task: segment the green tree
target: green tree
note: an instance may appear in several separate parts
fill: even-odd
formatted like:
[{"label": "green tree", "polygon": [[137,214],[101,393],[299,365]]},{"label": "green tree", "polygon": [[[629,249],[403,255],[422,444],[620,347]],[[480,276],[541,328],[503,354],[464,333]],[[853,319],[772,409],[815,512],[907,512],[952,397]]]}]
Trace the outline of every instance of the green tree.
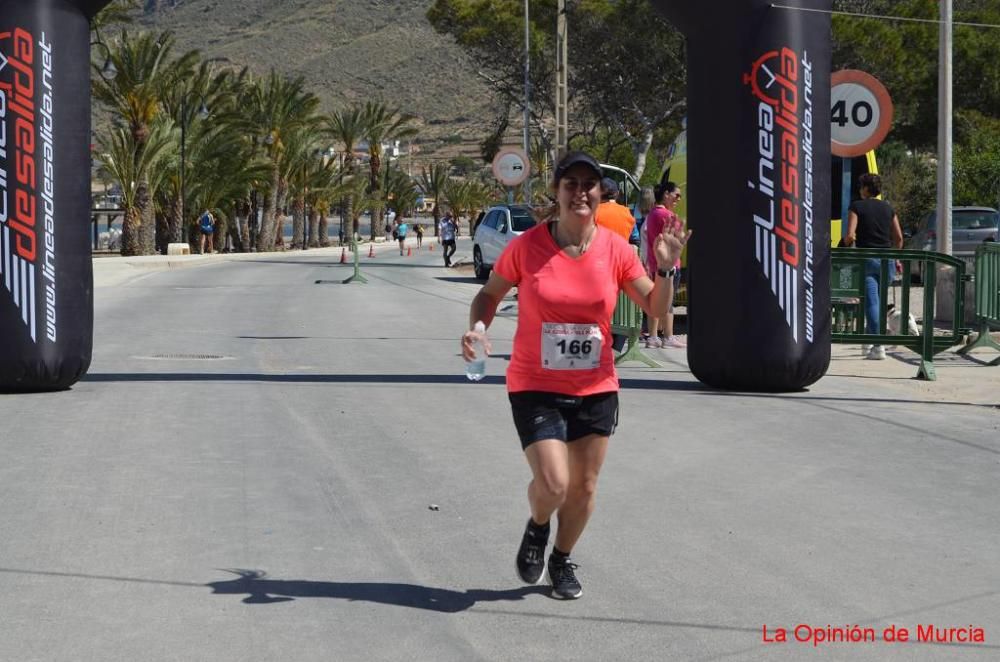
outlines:
[{"label": "green tree", "polygon": [[[852,68],[867,71],[883,82],[893,98],[895,113],[891,138],[903,142],[916,150],[935,150],[937,137],[937,113],[938,27],[934,22],[921,23],[849,16],[833,16],[833,69]],[[953,85],[955,114],[965,110],[974,110],[988,116],[996,116],[1000,103],[1000,49],[996,48],[997,30],[956,25],[954,32]],[[868,13],[934,20],[940,16],[936,0],[895,0],[891,2],[846,2],[842,0],[835,6]],[[955,0],[955,21],[1000,24],[1000,3],[977,0]]]},{"label": "green tree", "polygon": [[[107,137],[101,139],[98,145],[97,158],[106,174],[119,182],[122,192],[122,206],[124,210],[122,255],[138,255],[136,227],[142,226],[142,217],[152,206],[149,194],[160,186],[166,169],[160,166],[171,158],[171,151],[177,142],[172,123],[161,120],[153,123],[144,135],[141,142],[137,140],[134,132],[125,127],[113,129]],[[126,228],[130,229],[129,244],[124,241]]]},{"label": "green tree", "polygon": [[[109,46],[109,56],[118,73],[112,80],[100,76],[101,65],[93,62],[93,97],[126,124],[135,147],[134,158],[140,158],[145,153],[144,146],[154,125],[163,115],[163,101],[167,92],[187,79],[199,57],[197,51],[190,51],[177,58],[173,58],[174,37],[167,32],[156,35],[147,32],[134,35],[122,30],[118,43]],[[123,255],[144,255],[154,251],[154,223],[153,192],[145,179],[136,182],[136,212],[123,223]],[[150,175],[149,171],[142,171],[145,178]],[[135,172],[141,171],[136,165]]]},{"label": "green tree", "polygon": [[387,198],[391,201],[389,206],[395,209],[400,219],[406,218],[416,205],[419,194],[416,184],[410,176],[398,168],[387,168],[386,187]]},{"label": "green tree", "polygon": [[883,186],[883,198],[894,207],[904,231],[915,232],[918,224],[927,211],[934,208],[936,192],[936,169],[931,155],[912,151],[904,144],[898,141],[889,141],[879,148],[879,163]]},{"label": "green tree", "polygon": [[[354,172],[355,166],[355,152],[359,143],[365,136],[364,113],[364,108],[356,105],[335,111],[324,118],[324,126],[328,135],[341,145],[342,162],[340,183],[343,184],[343,178]],[[350,186],[341,186],[340,190],[344,192],[341,202],[342,213],[347,217],[354,219],[352,207],[355,202],[352,196]],[[350,232],[358,232],[359,226],[354,224]]]},{"label": "green tree", "polygon": [[[368,143],[370,176],[369,183],[369,190],[372,198],[376,199],[381,198],[382,182],[381,172],[384,143],[408,137],[417,134],[416,128],[411,125],[412,117],[404,114],[397,108],[391,108],[378,101],[369,101],[365,105],[362,115],[365,139]],[[371,239],[374,240],[378,229],[382,227],[382,209],[372,209],[371,232]]]},{"label": "green tree", "polygon": [[310,92],[306,91],[303,77],[288,79],[273,71],[265,80],[254,82],[247,86],[244,99],[240,102],[243,109],[245,131],[261,143],[271,168],[262,226],[257,239],[257,251],[274,251],[279,229],[277,214],[287,190],[287,180],[282,176],[289,172],[288,164],[295,153],[287,154],[294,135],[300,128],[316,121],[315,112],[319,104],[318,98]]},{"label": "green tree", "polygon": [[450,167],[454,170],[455,174],[460,177],[465,177],[474,174],[481,166],[473,159],[465,155],[459,155],[449,160]]},{"label": "green tree", "polygon": [[[583,135],[592,131],[581,118],[587,118],[619,134],[632,150],[633,173],[640,179],[659,125],[685,112],[686,66],[682,36],[654,12],[647,0],[581,0],[568,4],[570,103],[574,120],[571,134]],[[511,0],[436,0],[427,14],[431,23],[439,32],[452,35],[478,65],[492,88],[498,110],[493,130],[483,145],[483,158],[489,162],[503,141],[512,110],[523,109],[523,57],[510,57],[524,52],[524,20],[523,3]],[[546,91],[554,89],[556,1],[536,0],[530,7],[531,57],[532,123],[549,152],[552,146],[550,133],[543,128],[554,117],[553,96]]]},{"label": "green tree", "polygon": [[[193,182],[203,181],[205,177],[219,176],[213,171],[206,171],[204,149],[208,146],[207,135],[219,135],[218,127],[239,121],[234,100],[245,72],[237,77],[228,71],[213,72],[210,63],[203,61],[194,67],[190,76],[165,92],[161,102],[164,110],[177,127],[184,127],[183,136],[184,148],[178,158],[184,158],[185,182],[182,188],[180,177],[182,164],[178,161],[167,180],[166,192],[171,196],[167,204],[168,241],[179,242],[182,238],[182,229],[186,224],[189,230],[193,221],[201,213],[200,204],[191,196]],[[228,132],[227,136],[242,146],[245,142],[238,132]],[[182,189],[188,195],[181,205]]]},{"label": "green tree", "polygon": [[140,7],[138,0],[114,0],[102,10],[96,14],[91,22],[92,29],[97,30],[104,29],[116,25],[132,23],[132,12]]},{"label": "green tree", "polygon": [[[451,35],[476,64],[481,77],[486,80],[492,91],[495,110],[492,129],[482,145],[482,157],[489,164],[499,148],[503,146],[511,115],[524,116],[524,3],[520,0],[435,0],[427,14],[429,22],[439,33]],[[532,96],[530,107],[530,124],[543,127],[554,115],[554,97],[549,91],[555,87],[554,32],[557,6],[554,0],[534,1],[530,3],[529,19],[530,46],[529,59],[530,88],[536,91]],[[546,146],[551,149],[551,138],[545,134]]]},{"label": "green tree", "polygon": [[1000,119],[985,116],[975,111],[966,111],[956,117],[956,133],[959,139],[954,155],[954,205],[991,206],[1000,209]]},{"label": "green tree", "polygon": [[[669,121],[678,119],[686,109],[686,86],[687,72],[684,42],[680,33],[662,19],[647,0],[582,0],[571,5],[570,26],[570,85],[576,92],[579,106],[597,120],[606,135],[615,134],[622,137],[631,150],[629,167],[637,180],[642,178],[658,127]],[[622,163],[623,156],[613,163]]]},{"label": "green tree", "polygon": [[434,198],[432,213],[434,224],[434,236],[438,236],[441,216],[441,208],[445,189],[449,175],[449,169],[442,164],[436,163],[428,167],[422,168],[419,183],[424,195]]},{"label": "green tree", "polygon": [[445,189],[445,194],[457,225],[463,216],[467,219],[469,226],[469,234],[472,235],[474,222],[480,211],[485,208],[494,196],[494,189],[483,182],[473,179],[466,180],[450,180]]}]

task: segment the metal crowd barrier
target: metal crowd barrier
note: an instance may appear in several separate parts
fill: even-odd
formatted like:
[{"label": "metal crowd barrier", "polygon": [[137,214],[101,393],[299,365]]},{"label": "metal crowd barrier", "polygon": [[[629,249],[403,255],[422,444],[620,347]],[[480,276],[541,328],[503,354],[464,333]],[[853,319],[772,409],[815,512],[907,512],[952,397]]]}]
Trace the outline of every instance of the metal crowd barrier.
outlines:
[{"label": "metal crowd barrier", "polygon": [[625,351],[615,358],[615,365],[628,361],[639,361],[650,367],[661,367],[658,363],[644,354],[639,348],[641,333],[643,312],[639,306],[634,302],[623,291],[618,294],[617,304],[612,317],[611,330],[613,334],[623,335],[627,337],[627,343]]},{"label": "metal crowd barrier", "polygon": [[[620,290],[611,323],[611,333],[617,335],[624,335],[628,339],[625,351],[615,358],[615,365],[628,361],[639,361],[650,367],[657,368],[661,365],[644,354],[639,347],[642,327],[643,313],[640,307],[627,296],[624,292]],[[632,247],[638,254],[638,247]]]},{"label": "metal crowd barrier", "polygon": [[[912,250],[835,248],[831,252],[832,343],[845,344],[883,344],[903,346],[911,349],[921,356],[917,378],[936,380],[933,356],[959,343],[971,330],[961,327],[964,314],[964,294],[966,283],[972,279],[965,272],[966,266],[962,260],[942,253]],[[935,308],[936,268],[940,265],[955,268],[954,308],[951,328],[939,335],[935,334]],[[876,258],[880,265],[878,330],[876,334],[865,334],[865,261]],[[911,265],[918,262],[923,263],[923,323],[921,333],[916,336],[906,335],[909,312]],[[887,326],[888,291],[892,280],[889,275],[889,267],[898,260],[902,262],[902,277],[899,309],[900,323],[896,333],[888,333]]]},{"label": "metal crowd barrier", "polygon": [[[974,279],[975,285],[975,304],[976,322],[978,326],[978,337],[975,342],[960,349],[958,353],[964,355],[976,348],[987,346],[1000,352],[1000,345],[991,337],[991,329],[1000,329],[1000,244],[992,243],[984,243],[976,250]],[[1000,365],[1000,356],[989,364],[995,366]]]}]

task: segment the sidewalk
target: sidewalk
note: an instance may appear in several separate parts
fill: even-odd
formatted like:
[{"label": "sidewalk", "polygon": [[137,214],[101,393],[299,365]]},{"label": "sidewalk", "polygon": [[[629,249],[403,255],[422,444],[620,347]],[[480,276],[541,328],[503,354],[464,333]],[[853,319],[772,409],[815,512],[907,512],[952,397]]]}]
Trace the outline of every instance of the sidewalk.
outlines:
[{"label": "sidewalk", "polygon": [[[908,349],[887,347],[888,358],[882,362],[863,359],[860,345],[833,344],[831,350],[831,362],[823,383],[830,384],[832,380],[847,380],[844,384],[848,389],[852,381],[858,379],[876,379],[908,399],[917,401],[962,403],[1000,406],[1000,366],[986,365],[998,355],[990,350],[977,350],[969,356],[960,356],[950,350],[937,355],[934,361],[938,379],[932,383],[916,379],[920,356]],[[343,248],[337,246],[304,250],[289,250],[270,253],[239,253],[177,256],[99,257],[93,259],[95,287],[114,287],[144,274],[162,270],[205,266],[230,261],[260,260],[286,260],[291,256],[325,257],[338,262]],[[378,266],[378,260],[398,257],[398,243],[358,243],[362,265]],[[673,349],[644,350],[650,357],[666,365],[673,363],[687,370],[686,351]],[[436,238],[425,236],[421,252],[440,257],[440,245]],[[471,276],[473,267],[460,256],[455,256],[454,273]],[[919,313],[922,291],[915,287],[911,292],[911,311]],[[407,239],[406,245],[416,253],[416,237]],[[368,254],[372,245],[378,259],[369,262]],[[348,264],[353,264],[353,256],[347,252]],[[460,237],[460,245],[467,242],[469,237]],[[427,249],[430,243],[435,245],[434,253]],[[469,287],[470,300],[476,289]],[[632,368],[638,365],[630,363],[623,367]],[[685,327],[682,314],[679,326]],[[679,307],[678,312],[686,313],[686,309]]]},{"label": "sidewalk", "polygon": [[[264,253],[216,253],[210,254],[130,256],[108,255],[96,256],[92,259],[95,287],[106,287],[118,285],[138,276],[155,271],[187,268],[210,265],[226,261],[265,260],[287,259],[290,255],[298,255],[316,257],[334,257],[339,261],[342,249],[347,248],[347,260],[353,263],[353,256],[347,246],[337,246],[305,249],[290,249]],[[398,242],[386,244],[383,237],[375,242],[365,241],[358,243],[363,263],[372,246],[376,255],[398,253]],[[435,250],[441,250],[435,238],[424,237],[424,251],[428,250],[428,242],[435,242]],[[406,245],[416,250],[416,237],[407,240]]]}]

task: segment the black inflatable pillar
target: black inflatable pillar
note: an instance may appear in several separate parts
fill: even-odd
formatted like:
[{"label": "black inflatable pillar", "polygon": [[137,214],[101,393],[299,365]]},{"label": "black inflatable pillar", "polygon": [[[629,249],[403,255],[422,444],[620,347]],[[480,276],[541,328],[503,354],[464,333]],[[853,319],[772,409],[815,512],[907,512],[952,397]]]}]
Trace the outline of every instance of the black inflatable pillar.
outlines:
[{"label": "black inflatable pillar", "polygon": [[689,306],[688,360],[693,373],[702,383],[719,388],[756,391],[789,391],[802,389],[822,377],[830,362],[829,240],[830,224],[830,19],[827,13],[801,10],[830,10],[832,0],[785,0],[781,4],[797,9],[778,8],[763,0],[717,0],[710,5],[682,0],[650,0],[688,38],[687,198],[688,220],[695,233],[688,248]]},{"label": "black inflatable pillar", "polygon": [[89,239],[90,181],[90,92],[89,21],[109,0],[0,0],[0,391],[42,391],[68,388],[86,372],[91,361],[93,326],[93,279]]}]

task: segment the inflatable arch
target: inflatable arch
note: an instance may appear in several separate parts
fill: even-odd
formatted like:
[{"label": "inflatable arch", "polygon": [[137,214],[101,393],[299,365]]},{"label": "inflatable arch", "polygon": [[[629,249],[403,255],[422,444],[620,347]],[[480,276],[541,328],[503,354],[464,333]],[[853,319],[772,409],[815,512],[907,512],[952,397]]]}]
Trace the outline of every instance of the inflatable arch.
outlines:
[{"label": "inflatable arch", "polygon": [[825,375],[830,360],[829,229],[830,191],[830,84],[831,48],[829,12],[801,10],[831,10],[832,0],[786,0],[781,3],[798,9],[775,7],[767,0],[718,0],[710,4],[676,0],[650,0],[655,8],[684,33],[688,41],[688,220],[695,233],[688,250],[689,278],[689,366],[699,380],[712,387],[756,391],[786,391],[802,389]]},{"label": "inflatable arch", "polygon": [[[776,7],[764,0],[717,0],[712,7],[684,0],[650,0],[655,7],[687,35],[689,47],[688,135],[688,211],[696,239],[690,244],[690,366],[697,379],[713,387],[759,391],[787,391],[805,388],[825,374],[830,358],[829,252],[830,86],[830,15]],[[91,358],[93,317],[92,269],[86,222],[89,208],[89,21],[109,0],[0,0],[0,331],[0,391],[67,389],[87,371]],[[832,0],[786,0],[800,9],[830,10]]]},{"label": "inflatable arch", "polygon": [[93,280],[89,239],[90,181],[90,92],[89,21],[109,0],[0,0],[0,391],[29,391],[67,389],[87,371],[91,360],[93,325]]}]

